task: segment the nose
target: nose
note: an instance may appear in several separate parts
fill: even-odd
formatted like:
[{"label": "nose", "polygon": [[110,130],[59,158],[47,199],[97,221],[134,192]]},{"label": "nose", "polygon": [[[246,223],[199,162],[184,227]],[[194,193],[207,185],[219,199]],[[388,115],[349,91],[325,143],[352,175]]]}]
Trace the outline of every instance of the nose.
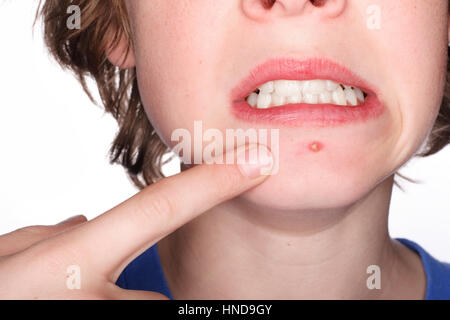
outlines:
[{"label": "nose", "polygon": [[310,12],[315,12],[322,16],[331,18],[339,16],[344,11],[347,0],[242,0],[242,9],[245,15],[252,19],[259,21],[266,20],[276,17],[286,17],[304,14]]}]

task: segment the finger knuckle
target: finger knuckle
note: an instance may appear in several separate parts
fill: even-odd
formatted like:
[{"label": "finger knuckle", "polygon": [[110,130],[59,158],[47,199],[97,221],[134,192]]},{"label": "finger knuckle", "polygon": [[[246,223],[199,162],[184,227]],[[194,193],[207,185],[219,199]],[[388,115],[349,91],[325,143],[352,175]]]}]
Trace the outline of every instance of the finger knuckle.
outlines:
[{"label": "finger knuckle", "polygon": [[152,219],[157,218],[161,218],[166,219],[171,217],[175,212],[175,206],[173,201],[171,197],[164,192],[156,192],[152,194],[151,199],[147,199],[141,198],[141,201],[138,202],[139,212],[146,218]]}]

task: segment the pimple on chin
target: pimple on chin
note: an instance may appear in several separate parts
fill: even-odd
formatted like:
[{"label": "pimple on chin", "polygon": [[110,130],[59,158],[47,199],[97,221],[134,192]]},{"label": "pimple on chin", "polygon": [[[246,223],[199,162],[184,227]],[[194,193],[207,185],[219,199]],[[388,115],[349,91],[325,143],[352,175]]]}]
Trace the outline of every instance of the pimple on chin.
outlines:
[{"label": "pimple on chin", "polygon": [[295,151],[295,155],[298,156],[305,156],[312,153],[317,153],[323,150],[324,146],[324,144],[323,143],[316,140],[312,141],[308,142],[306,141],[299,143]]},{"label": "pimple on chin", "polygon": [[308,145],[308,149],[312,152],[318,152],[322,150],[323,149],[323,145],[322,143],[317,141],[314,141]]}]

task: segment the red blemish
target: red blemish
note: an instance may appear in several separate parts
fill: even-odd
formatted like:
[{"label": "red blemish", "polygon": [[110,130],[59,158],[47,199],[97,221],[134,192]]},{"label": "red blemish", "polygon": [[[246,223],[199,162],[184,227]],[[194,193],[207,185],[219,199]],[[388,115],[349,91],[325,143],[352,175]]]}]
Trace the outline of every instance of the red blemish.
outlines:
[{"label": "red blemish", "polygon": [[314,152],[318,152],[322,150],[323,148],[323,144],[319,142],[315,141],[311,143],[310,143],[308,147],[310,151]]}]

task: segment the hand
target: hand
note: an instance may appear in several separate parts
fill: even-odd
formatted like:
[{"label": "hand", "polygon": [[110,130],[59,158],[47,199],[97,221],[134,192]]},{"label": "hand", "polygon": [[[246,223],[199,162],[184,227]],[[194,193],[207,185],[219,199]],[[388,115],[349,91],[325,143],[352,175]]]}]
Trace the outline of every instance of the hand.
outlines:
[{"label": "hand", "polygon": [[[147,187],[129,199],[90,221],[82,216],[53,226],[33,226],[20,229],[0,237],[0,299],[169,299],[162,294],[155,292],[124,290],[114,284],[125,267],[139,254],[181,226],[218,204],[232,198],[262,182],[268,176],[258,174],[261,166],[246,164],[242,166],[235,164],[228,165],[203,164],[161,180]],[[81,289],[70,290],[66,285],[67,267],[77,265],[80,269]],[[265,160],[270,159],[271,155],[267,153]],[[261,167],[267,167],[266,161]]]}]

